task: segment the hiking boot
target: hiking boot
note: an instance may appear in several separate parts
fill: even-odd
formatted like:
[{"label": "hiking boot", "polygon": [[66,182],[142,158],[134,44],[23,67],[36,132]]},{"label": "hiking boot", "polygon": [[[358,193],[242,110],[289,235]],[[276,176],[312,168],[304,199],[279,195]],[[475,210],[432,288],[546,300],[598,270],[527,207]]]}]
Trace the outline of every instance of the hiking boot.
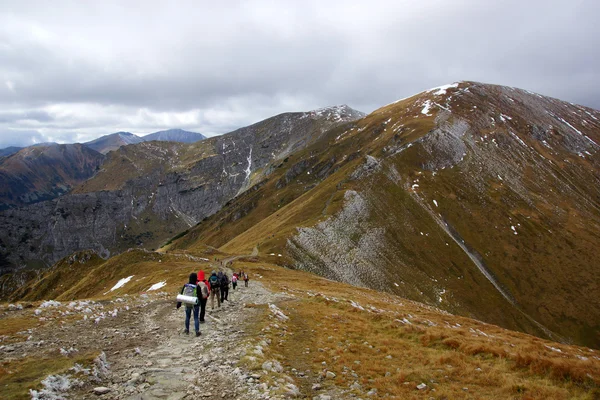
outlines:
[{"label": "hiking boot", "polygon": [[196,333],[196,337],[197,337],[201,336],[201,332],[199,331],[197,332]]},{"label": "hiking boot", "polygon": [[189,330],[184,330],[184,334],[189,334]]}]

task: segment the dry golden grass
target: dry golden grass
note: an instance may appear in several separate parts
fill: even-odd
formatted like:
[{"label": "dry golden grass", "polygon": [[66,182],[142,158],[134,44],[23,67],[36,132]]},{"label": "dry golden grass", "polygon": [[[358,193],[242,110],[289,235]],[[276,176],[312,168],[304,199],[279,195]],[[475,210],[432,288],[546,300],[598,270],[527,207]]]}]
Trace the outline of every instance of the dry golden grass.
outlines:
[{"label": "dry golden grass", "polygon": [[41,388],[39,382],[49,375],[60,374],[66,372],[76,363],[83,365],[89,365],[98,354],[92,353],[80,354],[70,357],[40,357],[32,356],[21,360],[3,361],[0,364],[0,397],[4,400],[13,400],[30,399],[29,389],[37,389]]},{"label": "dry golden grass", "polygon": [[17,333],[23,331],[27,329],[35,326],[42,325],[39,320],[39,319],[32,315],[27,315],[19,314],[18,316],[14,316],[10,314],[8,314],[0,318],[0,336],[6,336],[10,338]]},{"label": "dry golden grass", "polygon": [[[303,272],[287,270],[268,264],[251,263],[246,260],[235,262],[233,268],[250,271],[252,280],[259,280],[275,291],[281,291],[289,295],[290,299],[277,304],[290,319],[283,330],[274,329],[269,319],[257,322],[262,330],[261,334],[271,339],[270,354],[288,367],[303,371],[309,369],[315,374],[331,371],[337,374],[333,381],[339,386],[349,388],[356,380],[365,392],[376,388],[378,396],[406,399],[429,397],[440,399],[475,398],[502,399],[594,399],[600,396],[600,360],[598,352],[582,347],[563,345],[465,318],[449,315],[429,307],[393,296],[330,281]],[[427,383],[427,389],[420,391],[415,388],[419,383]]]}]

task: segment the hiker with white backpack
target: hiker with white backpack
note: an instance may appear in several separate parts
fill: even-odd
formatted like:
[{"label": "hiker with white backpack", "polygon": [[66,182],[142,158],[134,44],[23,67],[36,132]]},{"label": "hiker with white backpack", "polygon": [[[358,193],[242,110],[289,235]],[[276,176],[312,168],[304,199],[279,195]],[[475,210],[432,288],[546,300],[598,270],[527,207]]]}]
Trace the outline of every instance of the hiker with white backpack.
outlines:
[{"label": "hiker with white backpack", "polygon": [[176,308],[178,309],[181,307],[182,303],[185,304],[185,312],[186,316],[185,323],[185,334],[189,334],[189,328],[192,311],[194,316],[194,325],[197,338],[201,333],[199,327],[199,307],[201,300],[205,293],[208,297],[208,291],[206,285],[198,285],[198,277],[195,272],[190,274],[189,278],[189,282],[184,285],[181,290],[179,295],[177,297],[178,302]]}]

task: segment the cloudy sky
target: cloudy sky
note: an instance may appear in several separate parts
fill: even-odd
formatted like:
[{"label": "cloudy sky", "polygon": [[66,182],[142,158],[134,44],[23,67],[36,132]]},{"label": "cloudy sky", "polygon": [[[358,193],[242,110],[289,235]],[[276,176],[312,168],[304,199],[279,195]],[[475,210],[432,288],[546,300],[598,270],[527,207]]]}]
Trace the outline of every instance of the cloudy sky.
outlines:
[{"label": "cloudy sky", "polygon": [[112,1],[0,1],[0,147],[47,141],[81,142],[122,130],[142,135],[167,128],[181,128],[209,135],[221,134],[285,111],[302,111],[344,103],[365,112],[426,89],[462,79],[514,86],[600,109],[600,1],[519,0],[311,1]]}]

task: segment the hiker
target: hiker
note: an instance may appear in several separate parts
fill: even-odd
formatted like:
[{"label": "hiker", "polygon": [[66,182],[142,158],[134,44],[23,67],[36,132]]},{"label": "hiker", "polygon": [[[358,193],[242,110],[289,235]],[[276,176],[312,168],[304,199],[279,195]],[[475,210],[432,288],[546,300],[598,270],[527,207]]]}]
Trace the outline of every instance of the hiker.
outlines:
[{"label": "hiker", "polygon": [[199,321],[201,323],[205,323],[205,316],[206,306],[208,299],[210,291],[208,282],[205,278],[205,274],[203,270],[198,270],[198,285],[201,290],[200,308]]},{"label": "hiker", "polygon": [[217,302],[219,309],[221,305],[220,298],[220,289],[219,291],[220,285],[219,279],[217,276],[216,271],[212,271],[211,275],[209,278],[210,289],[211,309],[214,310],[214,303],[215,297],[217,298]]},{"label": "hiker", "polygon": [[245,285],[245,287],[248,287],[248,283],[249,279],[248,274],[245,272],[243,272],[243,278]]},{"label": "hiker", "polygon": [[221,299],[221,303],[222,303],[228,299],[229,283],[229,279],[226,273],[224,271],[221,276],[220,281]]},{"label": "hiker", "polygon": [[[189,282],[183,286],[179,294],[190,297],[197,297],[196,304],[189,303],[185,303],[186,307],[185,308],[186,317],[185,322],[185,329],[184,333],[189,334],[190,319],[192,311],[194,315],[194,325],[196,333],[196,337],[201,335],[199,328],[199,307],[201,296],[201,292],[197,286],[198,279],[197,274],[194,272],[189,275]],[[179,309],[183,303],[180,300],[175,308]]]},{"label": "hiker", "polygon": [[231,281],[232,283],[233,290],[235,290],[237,285],[238,275],[237,273],[233,273]]}]

